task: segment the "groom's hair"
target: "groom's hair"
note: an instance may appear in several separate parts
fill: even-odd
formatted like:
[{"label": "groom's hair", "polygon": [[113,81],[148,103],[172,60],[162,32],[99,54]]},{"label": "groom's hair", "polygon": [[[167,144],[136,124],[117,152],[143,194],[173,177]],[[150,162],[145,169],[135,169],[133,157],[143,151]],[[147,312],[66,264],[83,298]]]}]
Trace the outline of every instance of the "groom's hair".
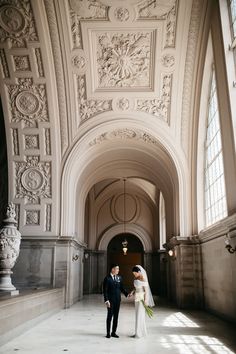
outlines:
[{"label": "groom's hair", "polygon": [[110,273],[112,269],[116,267],[120,267],[119,266],[118,264],[111,264],[110,269]]}]

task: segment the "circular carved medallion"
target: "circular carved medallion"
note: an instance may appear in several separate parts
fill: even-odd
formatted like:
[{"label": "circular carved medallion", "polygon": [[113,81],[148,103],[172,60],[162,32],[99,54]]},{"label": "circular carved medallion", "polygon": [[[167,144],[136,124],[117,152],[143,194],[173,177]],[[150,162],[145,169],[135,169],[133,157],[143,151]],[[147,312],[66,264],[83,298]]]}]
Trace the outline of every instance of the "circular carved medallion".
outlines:
[{"label": "circular carved medallion", "polygon": [[0,24],[4,30],[10,33],[18,33],[22,31],[24,29],[25,25],[25,20],[23,15],[20,11],[20,10],[15,7],[6,5],[0,8]]},{"label": "circular carved medallion", "polygon": [[41,171],[35,168],[30,168],[26,170],[22,173],[21,180],[22,185],[26,190],[31,191],[36,191],[42,188],[45,182],[44,176],[43,175]]},{"label": "circular carved medallion", "polygon": [[125,8],[119,7],[121,8],[117,8],[114,13],[117,20],[121,21],[122,22],[127,21],[129,18],[129,12],[127,8]]},{"label": "circular carved medallion", "polygon": [[126,194],[125,198],[126,210],[124,214],[124,194],[120,194],[113,200],[112,207],[112,214],[114,219],[119,222],[130,222],[134,220],[134,219],[137,215],[138,208],[138,204],[136,198],[129,194]]},{"label": "circular carved medallion", "polygon": [[17,108],[22,114],[26,115],[30,115],[34,114],[38,111],[39,107],[39,103],[38,99],[35,94],[32,93],[28,91],[25,91],[18,94],[16,100],[16,104]]}]

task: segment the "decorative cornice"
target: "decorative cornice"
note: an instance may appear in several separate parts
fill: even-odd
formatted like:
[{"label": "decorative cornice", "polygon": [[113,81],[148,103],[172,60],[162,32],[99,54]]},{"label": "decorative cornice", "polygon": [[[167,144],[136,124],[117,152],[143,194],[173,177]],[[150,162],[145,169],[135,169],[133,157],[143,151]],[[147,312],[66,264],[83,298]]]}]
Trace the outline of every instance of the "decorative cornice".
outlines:
[{"label": "decorative cornice", "polygon": [[194,74],[195,64],[197,57],[196,53],[198,44],[198,39],[200,27],[201,19],[201,15],[203,7],[203,0],[193,0],[189,30],[187,52],[185,66],[184,82],[183,87],[182,110],[182,117],[181,136],[182,146],[184,151],[187,155],[189,151],[188,146],[189,129],[190,125],[191,115],[191,109],[192,99],[191,101],[193,86],[193,78]]},{"label": "decorative cornice", "polygon": [[56,79],[58,99],[59,113],[60,123],[61,143],[62,155],[65,151],[68,146],[68,136],[67,115],[65,89],[65,81],[63,71],[62,56],[60,44],[59,34],[57,23],[56,15],[54,6],[54,2],[51,0],[44,0],[45,8],[47,15],[48,22],[52,48],[55,68]]}]

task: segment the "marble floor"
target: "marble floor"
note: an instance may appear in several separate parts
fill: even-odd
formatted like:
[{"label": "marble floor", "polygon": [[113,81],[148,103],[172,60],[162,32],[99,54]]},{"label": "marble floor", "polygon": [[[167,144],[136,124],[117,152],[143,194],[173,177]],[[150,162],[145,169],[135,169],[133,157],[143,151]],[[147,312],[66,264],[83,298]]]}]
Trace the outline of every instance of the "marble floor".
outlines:
[{"label": "marble floor", "polygon": [[164,354],[168,353],[175,354],[205,354],[209,353],[222,354],[229,354],[236,353],[236,328],[229,324],[207,313],[200,311],[181,311],[173,307],[162,305],[157,306],[154,311],[154,319],[147,318],[148,337],[141,339],[131,338],[134,326],[134,305],[131,300],[123,299],[120,312],[118,331],[120,338],[105,338],[105,326],[106,310],[101,295],[93,295],[84,297],[83,301],[77,303],[69,309],[61,311],[6,344],[0,348],[0,353],[8,354],[17,352],[21,354],[31,353],[36,354],[58,354],[64,352],[75,354],[79,353],[88,354],[104,354],[108,353],[125,354]]}]

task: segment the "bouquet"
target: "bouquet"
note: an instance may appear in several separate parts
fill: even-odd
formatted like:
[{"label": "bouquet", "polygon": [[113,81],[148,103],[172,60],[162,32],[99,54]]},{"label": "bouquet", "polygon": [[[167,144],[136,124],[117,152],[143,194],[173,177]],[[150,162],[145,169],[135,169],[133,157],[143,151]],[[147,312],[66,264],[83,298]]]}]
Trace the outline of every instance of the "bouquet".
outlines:
[{"label": "bouquet", "polygon": [[152,308],[145,304],[144,300],[141,300],[142,303],[145,309],[146,314],[150,317],[148,318],[152,318],[153,314],[153,312]]}]

